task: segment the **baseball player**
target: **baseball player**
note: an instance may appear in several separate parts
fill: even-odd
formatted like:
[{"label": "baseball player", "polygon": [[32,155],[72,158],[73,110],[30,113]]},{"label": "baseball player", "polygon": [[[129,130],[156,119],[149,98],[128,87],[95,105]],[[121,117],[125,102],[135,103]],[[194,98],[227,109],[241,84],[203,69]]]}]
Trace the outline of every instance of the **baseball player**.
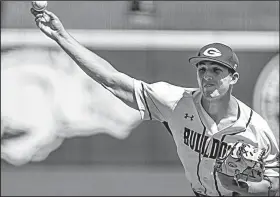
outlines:
[{"label": "baseball player", "polygon": [[[156,120],[161,122],[165,125],[175,141],[178,155],[184,167],[186,175],[196,196],[205,196],[270,195],[275,195],[279,187],[279,149],[275,138],[266,121],[258,114],[232,95],[232,89],[239,79],[239,75],[237,71],[239,64],[238,58],[231,48],[221,43],[212,43],[201,48],[197,56],[190,58],[189,62],[197,68],[197,77],[199,88],[187,88],[175,86],[164,82],[149,84],[119,72],[108,62],[79,44],[64,28],[57,16],[51,12],[46,10],[41,14],[31,9],[37,25],[41,31],[56,42],[76,63],[84,72],[132,108],[139,110],[139,120]],[[264,171],[259,173],[263,178],[259,181],[254,181],[255,175],[248,174],[249,179],[242,182],[237,181],[230,176],[220,176],[215,169],[218,158],[225,158],[230,150],[237,148],[236,143],[245,143],[262,151],[261,157],[264,165]],[[245,151],[252,156],[257,153],[253,151]],[[233,161],[230,166],[237,165]]]}]

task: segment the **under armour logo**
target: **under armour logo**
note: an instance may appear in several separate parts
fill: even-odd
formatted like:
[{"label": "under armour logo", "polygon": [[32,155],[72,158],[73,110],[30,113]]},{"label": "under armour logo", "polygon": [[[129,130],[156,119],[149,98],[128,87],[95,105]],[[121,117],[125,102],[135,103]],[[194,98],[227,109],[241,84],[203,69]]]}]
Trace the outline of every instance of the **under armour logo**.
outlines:
[{"label": "under armour logo", "polygon": [[218,49],[214,48],[209,48],[207,49],[202,53],[206,56],[214,57],[218,57],[222,55],[222,54]]},{"label": "under armour logo", "polygon": [[194,115],[190,116],[189,117],[188,113],[186,113],[184,118],[186,118],[184,119],[190,118],[191,121],[193,121],[194,117]]}]

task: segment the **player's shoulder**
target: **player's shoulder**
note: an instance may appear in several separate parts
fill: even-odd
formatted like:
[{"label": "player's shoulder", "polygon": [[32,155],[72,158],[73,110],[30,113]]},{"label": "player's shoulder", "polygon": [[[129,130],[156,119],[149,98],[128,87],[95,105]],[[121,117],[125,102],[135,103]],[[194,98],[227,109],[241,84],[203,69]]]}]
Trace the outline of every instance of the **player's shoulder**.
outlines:
[{"label": "player's shoulder", "polygon": [[260,129],[264,130],[269,129],[268,123],[267,122],[260,114],[255,111],[250,107],[244,103],[237,99],[241,112],[243,115],[244,120],[249,120],[248,124],[250,124],[247,126],[254,127],[256,129]]},{"label": "player's shoulder", "polygon": [[159,82],[151,83],[150,85],[151,87],[156,88],[166,89],[173,90],[179,90],[183,92],[190,92],[194,90],[196,90],[196,88],[188,88],[181,86],[172,84],[168,82],[164,81],[157,81]]},{"label": "player's shoulder", "polygon": [[146,88],[150,91],[157,92],[155,93],[161,94],[161,96],[165,95],[166,96],[176,96],[174,95],[181,97],[185,96],[189,96],[193,94],[193,92],[197,91],[199,89],[197,88],[189,88],[177,85],[172,84],[168,82],[162,81],[158,81],[158,82],[147,84],[146,82]]},{"label": "player's shoulder", "polygon": [[161,81],[157,82],[149,84],[145,84],[143,85],[145,88],[145,92],[152,98],[153,98],[161,103],[164,103],[169,106],[173,106],[171,107],[174,108],[178,102],[182,99],[187,97],[192,99],[193,92],[195,92],[199,89],[195,88],[187,88],[182,86],[174,85],[170,83],[164,81]]}]

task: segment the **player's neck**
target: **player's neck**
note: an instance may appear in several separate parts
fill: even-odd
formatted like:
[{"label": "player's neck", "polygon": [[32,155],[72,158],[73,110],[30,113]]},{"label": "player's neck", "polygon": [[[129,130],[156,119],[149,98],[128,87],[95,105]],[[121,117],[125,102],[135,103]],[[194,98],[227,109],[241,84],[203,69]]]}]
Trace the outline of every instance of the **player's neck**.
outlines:
[{"label": "player's neck", "polygon": [[203,97],[202,98],[201,102],[203,107],[205,110],[216,123],[217,124],[224,118],[235,116],[237,113],[237,109],[238,109],[237,105],[238,105],[236,101],[229,91],[227,94],[220,98],[216,99],[212,99],[210,100]]}]

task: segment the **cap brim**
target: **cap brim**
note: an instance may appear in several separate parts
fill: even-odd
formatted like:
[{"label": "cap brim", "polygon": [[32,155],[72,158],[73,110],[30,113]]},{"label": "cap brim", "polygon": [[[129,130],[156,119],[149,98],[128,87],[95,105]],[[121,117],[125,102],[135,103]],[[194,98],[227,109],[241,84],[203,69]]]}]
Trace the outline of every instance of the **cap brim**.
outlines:
[{"label": "cap brim", "polygon": [[231,66],[224,62],[210,57],[206,57],[196,56],[197,57],[193,57],[189,58],[189,61],[191,64],[196,66],[197,64],[198,63],[202,61],[210,61],[214,62],[219,63],[229,68],[234,70]]}]

